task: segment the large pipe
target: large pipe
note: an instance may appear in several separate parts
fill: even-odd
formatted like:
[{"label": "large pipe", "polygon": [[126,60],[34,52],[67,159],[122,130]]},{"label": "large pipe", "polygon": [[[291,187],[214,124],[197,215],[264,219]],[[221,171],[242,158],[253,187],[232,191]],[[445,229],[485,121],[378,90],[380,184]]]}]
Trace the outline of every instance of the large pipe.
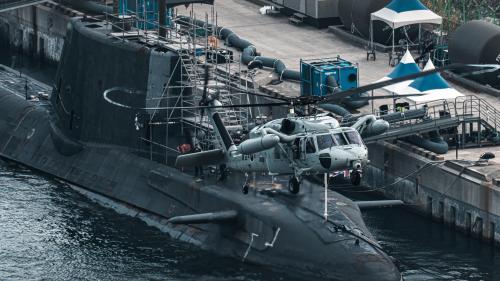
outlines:
[{"label": "large pipe", "polygon": [[400,200],[378,200],[376,201],[357,201],[355,202],[361,210],[369,209],[374,208],[393,207],[394,206],[403,206],[404,202]]},{"label": "large pipe", "polygon": [[[216,27],[216,33],[221,40],[225,40],[228,45],[234,47],[242,52],[241,60],[246,66],[253,61],[260,61],[264,67],[273,68],[275,72],[280,76],[280,80],[293,80],[300,81],[300,73],[301,72],[287,69],[285,64],[279,59],[261,56],[260,57],[254,45],[250,42],[240,37],[229,29],[222,27]],[[213,30],[215,28],[212,24],[208,24],[201,20],[196,20],[186,16],[179,16],[178,21],[182,23],[191,23],[197,26]]]},{"label": "large pipe", "polygon": [[446,154],[449,149],[448,143],[441,137],[438,131],[432,131],[428,133],[428,138],[416,135],[405,138],[405,140],[417,146],[438,154]]}]

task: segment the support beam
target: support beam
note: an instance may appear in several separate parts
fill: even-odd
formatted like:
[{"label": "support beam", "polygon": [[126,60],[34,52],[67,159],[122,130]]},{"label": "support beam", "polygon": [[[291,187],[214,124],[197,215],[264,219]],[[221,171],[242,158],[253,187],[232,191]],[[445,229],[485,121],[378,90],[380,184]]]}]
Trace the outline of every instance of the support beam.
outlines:
[{"label": "support beam", "polygon": [[158,0],[158,6],[159,32],[159,36],[162,37],[166,37],[166,27],[165,29],[166,21],[166,1],[164,0]]}]

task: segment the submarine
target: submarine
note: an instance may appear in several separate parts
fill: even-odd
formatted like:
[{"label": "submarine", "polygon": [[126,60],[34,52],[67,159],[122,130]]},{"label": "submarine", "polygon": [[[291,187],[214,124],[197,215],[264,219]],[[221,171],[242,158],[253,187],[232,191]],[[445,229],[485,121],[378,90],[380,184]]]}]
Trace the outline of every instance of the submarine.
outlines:
[{"label": "submarine", "polygon": [[[0,87],[0,156],[39,171],[89,192],[153,216],[166,227],[166,231],[174,238],[190,243],[215,254],[260,265],[304,279],[337,280],[363,280],[398,281],[402,278],[392,258],[384,251],[364,224],[358,204],[332,190],[327,193],[328,219],[324,217],[325,196],[321,185],[313,180],[304,179],[299,194],[290,194],[280,189],[280,179],[270,182],[270,175],[253,175],[252,190],[246,195],[240,191],[246,175],[232,170],[223,177],[208,171],[203,179],[192,176],[194,171],[178,169],[174,164],[179,152],[174,148],[186,142],[186,137],[195,125],[189,122],[190,115],[181,108],[158,112],[151,108],[172,106],[172,101],[180,101],[193,95],[196,85],[186,86],[183,78],[188,71],[181,62],[189,55],[179,48],[175,40],[159,44],[159,39],[149,40],[132,28],[130,32],[117,32],[108,21],[94,17],[74,18],[68,26],[63,50],[52,91],[47,103],[26,99],[25,95]],[[111,95],[113,100],[130,106],[118,106],[102,93],[118,87]],[[273,114],[280,112],[274,108]]]}]

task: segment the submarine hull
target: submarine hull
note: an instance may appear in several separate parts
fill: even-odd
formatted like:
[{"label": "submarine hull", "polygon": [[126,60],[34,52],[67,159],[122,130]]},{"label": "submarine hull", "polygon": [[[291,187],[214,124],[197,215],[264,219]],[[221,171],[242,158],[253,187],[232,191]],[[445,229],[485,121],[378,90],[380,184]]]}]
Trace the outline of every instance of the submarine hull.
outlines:
[{"label": "submarine hull", "polygon": [[[400,280],[401,276],[389,256],[381,249],[364,224],[358,207],[349,199],[330,191],[328,197],[328,221],[323,218],[324,192],[317,184],[304,180],[299,195],[292,195],[283,190],[286,183],[269,191],[262,187],[270,184],[270,177],[257,175],[249,194],[242,194],[241,187],[245,181],[244,175],[231,171],[223,182],[215,175],[207,174],[203,181],[197,181],[188,170],[183,172],[169,165],[175,158],[165,150],[149,147],[142,140],[149,128],[134,126],[134,118],[150,117],[150,112],[110,105],[105,99],[103,91],[112,87],[125,86],[135,91],[133,95],[118,93],[116,98],[128,104],[146,107],[151,98],[160,95],[165,80],[174,79],[179,74],[175,69],[176,54],[169,51],[161,51],[125,41],[119,42],[94,30],[97,23],[93,21],[92,28],[87,28],[88,22],[76,21],[70,24],[50,103],[26,101],[23,94],[0,88],[0,156],[40,171],[78,187],[155,216],[159,222],[168,226],[169,232],[174,238],[192,243],[216,254],[266,266],[278,271],[328,280]],[[170,225],[168,220],[174,217],[216,212],[231,211],[237,214],[235,220],[212,223]],[[149,137],[156,142],[182,143],[184,137],[175,130],[177,125],[173,124],[170,131],[156,131]],[[174,89],[167,89],[169,95],[179,95]]]}]

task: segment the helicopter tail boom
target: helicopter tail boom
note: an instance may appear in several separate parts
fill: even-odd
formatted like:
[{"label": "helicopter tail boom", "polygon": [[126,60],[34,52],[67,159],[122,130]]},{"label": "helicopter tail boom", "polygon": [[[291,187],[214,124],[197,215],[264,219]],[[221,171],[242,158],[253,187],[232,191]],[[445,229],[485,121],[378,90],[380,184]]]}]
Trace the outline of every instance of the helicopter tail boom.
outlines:
[{"label": "helicopter tail boom", "polygon": [[225,154],[223,150],[219,149],[214,149],[216,150],[211,150],[182,155],[178,156],[175,163],[176,167],[193,167],[199,165],[202,163],[208,165],[214,165],[219,164],[225,161]]}]

